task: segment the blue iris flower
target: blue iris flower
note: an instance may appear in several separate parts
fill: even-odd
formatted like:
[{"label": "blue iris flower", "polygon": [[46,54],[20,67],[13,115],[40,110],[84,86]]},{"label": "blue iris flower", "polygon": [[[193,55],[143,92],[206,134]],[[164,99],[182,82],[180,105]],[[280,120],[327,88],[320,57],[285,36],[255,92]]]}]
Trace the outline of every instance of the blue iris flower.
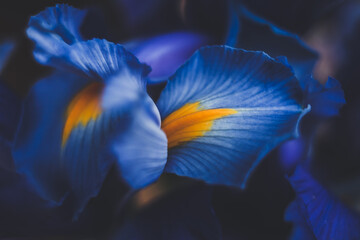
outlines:
[{"label": "blue iris flower", "polygon": [[[312,105],[312,115],[326,117],[335,115],[344,102],[343,94],[337,81],[330,78],[326,85],[321,85],[310,76],[318,55],[309,48],[295,35],[291,34],[256,16],[235,2],[230,3],[231,14],[226,44],[231,46],[213,46],[202,48],[192,55],[196,49],[214,42],[210,36],[191,31],[178,31],[126,42],[121,45],[98,39],[86,40],[79,30],[88,12],[63,5],[50,8],[31,18],[27,34],[35,43],[34,56],[39,63],[54,67],[53,74],[37,82],[25,100],[23,112],[13,151],[17,170],[26,176],[32,185],[22,184],[24,179],[19,180],[21,189],[32,192],[34,187],[41,196],[52,204],[44,207],[44,202],[35,196],[29,200],[40,205],[35,211],[53,211],[52,206],[61,205],[66,198],[74,200],[75,218],[79,215],[91,198],[97,196],[103,183],[111,168],[115,166],[124,182],[134,190],[140,189],[156,181],[164,173],[171,173],[214,184],[243,188],[252,172],[266,154],[280,143],[298,135],[299,121]],[[326,193],[318,205],[325,212],[320,214],[302,206],[308,202],[302,198],[301,181],[294,180],[308,175],[296,172],[289,179],[298,193],[295,214],[289,210],[287,218],[303,227],[304,232],[321,239],[328,239],[330,227],[340,226],[337,219],[342,219],[350,226],[343,231],[350,234],[357,226],[357,217],[337,202],[329,212],[332,216],[330,226],[325,230],[316,225],[326,212],[327,201],[334,199]],[[123,226],[116,235],[142,238],[141,234],[157,230],[146,227],[143,232],[131,231],[141,226],[146,226],[156,211],[161,223],[173,207],[168,202],[140,214],[138,218]],[[174,213],[181,223],[189,209],[211,220],[203,224],[205,228],[216,225],[207,194],[200,193],[187,201],[193,193],[186,193],[174,201],[175,205],[180,201],[191,202],[188,208]],[[195,233],[183,229],[193,228],[193,222],[188,222],[190,226],[174,225],[175,231],[168,231],[169,236],[188,238]],[[146,89],[147,84],[167,82],[158,99],[152,99]],[[302,138],[288,144],[301,152],[304,144]],[[298,158],[290,159],[285,156],[290,169],[299,162]],[[312,195],[317,188],[307,188],[306,193]],[[204,201],[204,208],[197,207]],[[164,232],[154,232],[163,236]]]},{"label": "blue iris flower", "polygon": [[171,173],[200,180],[210,184],[219,184],[244,188],[251,173],[265,155],[280,143],[296,136],[299,120],[309,109],[304,103],[302,90],[291,68],[282,59],[275,59],[262,52],[243,50],[226,46],[211,46],[200,49],[170,77],[158,100],[154,103],[147,93],[146,88],[150,68],[121,45],[98,39],[83,41],[78,30],[85,13],[65,5],[60,5],[48,9],[31,19],[27,32],[36,45],[34,56],[40,63],[52,66],[54,71],[53,75],[36,83],[25,100],[22,119],[17,135],[13,153],[17,170],[26,175],[42,197],[60,204],[67,197],[74,198],[76,216],[82,211],[89,199],[97,195],[110,168],[115,165],[124,181],[133,189],[142,188],[157,180],[162,173]]}]

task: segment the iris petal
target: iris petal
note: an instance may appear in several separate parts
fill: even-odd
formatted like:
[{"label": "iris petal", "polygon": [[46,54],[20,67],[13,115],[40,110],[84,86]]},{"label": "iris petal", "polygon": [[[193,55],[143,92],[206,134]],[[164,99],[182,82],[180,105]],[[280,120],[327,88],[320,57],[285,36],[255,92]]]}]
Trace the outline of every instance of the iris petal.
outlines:
[{"label": "iris petal", "polygon": [[162,93],[157,103],[163,122],[162,128],[168,136],[169,146],[169,156],[165,171],[203,180],[209,183],[233,185],[245,187],[245,183],[251,172],[265,155],[279,143],[296,135],[298,122],[302,115],[308,111],[301,106],[302,98],[300,88],[290,69],[261,52],[252,52],[226,47],[208,47],[200,50],[185,64],[178,71],[169,81]]},{"label": "iris petal", "polygon": [[317,240],[312,231],[308,226],[306,222],[305,220],[304,222],[304,217],[301,213],[299,206],[296,202],[291,202],[286,211],[285,220],[293,223],[293,228],[291,234],[289,238],[291,240]]},{"label": "iris petal", "polygon": [[[133,113],[143,106],[144,96],[147,96],[145,82],[143,76],[148,70],[147,66],[139,63],[135,57],[118,45],[98,40],[94,40],[71,45],[69,56],[74,56],[68,65],[79,70],[80,75],[70,74],[66,72],[58,72],[51,77],[40,81],[33,87],[25,102],[21,126],[17,137],[14,152],[16,166],[20,172],[25,174],[44,198],[60,203],[66,194],[70,193],[75,199],[75,217],[80,213],[90,198],[96,196],[110,168],[116,161],[109,148],[110,142],[113,137],[124,133],[133,119]],[[153,108],[147,110],[152,113]]]},{"label": "iris petal", "polygon": [[239,3],[235,3],[231,6],[232,20],[229,28],[229,32],[227,41],[231,46],[251,50],[263,51],[273,57],[284,56],[288,58],[289,62],[294,69],[296,77],[301,81],[311,73],[317,59],[317,53],[311,49],[295,34],[291,33],[279,28],[266,20],[253,14]]},{"label": "iris petal", "polygon": [[[335,239],[360,239],[360,216],[348,208],[333,196],[310,175],[306,170],[298,166],[293,175],[289,177],[289,181],[296,193],[296,199],[289,207],[286,214],[286,219],[293,221],[298,225],[305,226],[307,227],[307,233],[311,232],[318,240]],[[299,239],[295,233],[293,239]],[[309,240],[313,238],[305,238]]]},{"label": "iris petal", "polygon": [[54,67],[60,70],[63,70],[99,81],[107,81],[111,76],[119,73],[128,74],[130,67],[134,72],[139,71],[141,78],[136,78],[129,76],[128,84],[137,84],[139,88],[145,89],[146,82],[143,78],[150,72],[150,67],[144,64],[140,64],[138,59],[124,48],[122,45],[112,43],[106,40],[96,39],[76,43],[71,46],[60,56],[56,58],[56,63]]},{"label": "iris petal", "polygon": [[31,17],[27,31],[28,37],[35,42],[36,47],[34,53],[35,59],[43,64],[52,64],[52,57],[62,55],[68,46],[82,40],[79,31],[79,29],[84,19],[87,12],[86,10],[80,10],[71,7],[65,4],[59,4],[54,7],[50,7],[39,13],[38,15]]}]

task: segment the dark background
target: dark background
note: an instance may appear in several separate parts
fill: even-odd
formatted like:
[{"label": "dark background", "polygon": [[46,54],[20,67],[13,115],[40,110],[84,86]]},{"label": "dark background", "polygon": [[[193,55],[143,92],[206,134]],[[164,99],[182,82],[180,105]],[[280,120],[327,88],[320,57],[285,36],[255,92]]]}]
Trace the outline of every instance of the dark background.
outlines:
[{"label": "dark background", "polygon": [[[350,206],[360,211],[360,75],[360,1],[318,0],[294,1],[284,0],[246,0],[245,2],[254,12],[267,18],[281,27],[298,34],[312,47],[320,53],[319,61],[314,72],[314,77],[324,83],[329,75],[336,78],[342,83],[347,102],[340,115],[323,123],[317,131],[313,152],[314,156],[314,175],[336,195],[342,199]],[[39,0],[25,1],[13,0],[0,2],[0,40],[11,39],[17,42],[16,49],[2,76],[2,80],[21,97],[24,97],[33,83],[49,72],[48,68],[41,66],[34,61],[32,55],[32,43],[26,38],[25,31],[30,16],[37,14],[47,6],[52,6],[59,2],[78,7],[94,6],[106,13],[102,20],[88,19],[95,21],[90,25],[97,30],[100,37],[107,37],[108,32],[114,33],[109,40],[121,42],[137,35],[138,31],[147,32],[158,32],[165,31],[172,27],[179,28],[186,27],[186,24],[180,23],[177,17],[182,12],[175,9],[180,5],[179,1],[170,1],[157,16],[146,16],[147,11],[138,10],[139,16],[152,17],[163,24],[147,25],[127,22],[131,18],[123,17],[113,0],[78,0],[70,1]],[[293,197],[291,190],[274,160],[275,151],[268,156],[251,179],[247,190],[242,193],[223,188],[215,188],[213,201],[217,215],[221,221],[224,232],[230,239],[234,236],[244,235],[244,239],[285,239],[291,229],[291,225],[283,221],[284,210]],[[197,11],[203,19],[191,21],[201,27],[208,26],[207,30],[215,34],[222,31],[223,22],[206,14],[198,6]],[[105,22],[109,29],[101,29],[99,21]],[[196,0],[194,4],[205,4],[200,0]],[[212,24],[203,24],[208,21]]]}]

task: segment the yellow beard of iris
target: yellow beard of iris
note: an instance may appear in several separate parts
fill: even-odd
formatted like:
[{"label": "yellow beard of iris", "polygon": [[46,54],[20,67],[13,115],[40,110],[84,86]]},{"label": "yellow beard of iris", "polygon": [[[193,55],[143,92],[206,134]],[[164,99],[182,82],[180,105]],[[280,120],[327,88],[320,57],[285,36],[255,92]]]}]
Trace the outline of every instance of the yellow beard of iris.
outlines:
[{"label": "yellow beard of iris", "polygon": [[69,105],[67,110],[65,126],[63,131],[62,142],[62,146],[64,147],[73,129],[80,124],[85,127],[91,120],[95,120],[101,113],[102,109],[101,110],[100,100],[103,88],[103,84],[96,82],[91,84],[86,87],[76,95]]},{"label": "yellow beard of iris", "polygon": [[202,109],[200,106],[200,102],[186,104],[182,107],[174,112],[164,119],[162,123],[162,129],[167,136],[168,142],[168,148],[171,148],[179,145],[179,144],[187,142],[203,136],[206,132],[210,131],[212,127],[215,120],[231,115],[238,113],[235,109],[229,109],[225,108],[221,109]]}]

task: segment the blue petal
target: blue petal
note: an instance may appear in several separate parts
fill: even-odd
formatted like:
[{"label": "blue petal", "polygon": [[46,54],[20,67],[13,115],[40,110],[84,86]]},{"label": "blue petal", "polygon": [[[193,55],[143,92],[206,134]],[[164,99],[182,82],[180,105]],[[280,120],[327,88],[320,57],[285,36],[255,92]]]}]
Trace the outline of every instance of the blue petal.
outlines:
[{"label": "blue petal", "polygon": [[[93,39],[94,40],[85,41],[76,43],[69,47],[67,49],[60,57],[56,58],[56,64],[53,66],[58,69],[67,71],[97,80],[104,80],[104,81],[114,75],[127,72],[129,66],[134,71],[141,72],[141,76],[145,76],[150,72],[150,68],[147,65],[139,63],[138,59],[126,50],[121,45],[112,43],[105,40]],[[141,78],[132,78],[141,88],[145,88],[145,81]]]},{"label": "blue petal", "polygon": [[286,56],[293,67],[295,72],[295,76],[301,81],[305,77],[312,73],[313,68],[317,59],[317,54],[311,49],[296,35],[285,31],[277,27],[271,23],[255,15],[243,7],[241,3],[234,3],[231,7],[231,14],[235,15],[234,20],[230,23],[227,43],[235,47],[251,50],[258,50],[263,51],[273,57]]},{"label": "blue petal", "polygon": [[286,215],[289,220],[294,220],[294,215],[299,216],[294,222],[308,228],[307,232],[311,231],[317,240],[338,239],[360,239],[360,215],[352,211],[344,205],[319,184],[308,172],[301,167],[297,167],[293,175],[289,177],[289,181],[296,193],[296,199],[288,209]]},{"label": "blue petal", "polygon": [[[163,122],[162,128],[167,133],[169,145],[169,156],[165,171],[203,180],[209,183],[231,185],[245,187],[245,183],[252,171],[266,154],[281,142],[296,135],[298,122],[302,115],[309,111],[301,106],[302,98],[300,88],[290,69],[262,52],[254,52],[226,47],[208,47],[200,50],[184,65],[177,72],[169,81],[162,93],[157,103]],[[179,130],[176,135],[170,137],[169,126],[177,123],[188,124]],[[209,121],[201,118],[209,113],[218,114],[217,110],[221,113],[229,113]],[[184,134],[188,137],[190,132],[192,138],[181,139],[175,143],[171,140]],[[200,127],[194,129],[194,115]],[[174,118],[167,125],[169,119]],[[177,113],[180,117],[174,117]],[[186,123],[185,119],[189,119]]]},{"label": "blue petal", "polygon": [[304,222],[304,217],[301,213],[301,211],[298,204],[294,201],[290,203],[290,204],[287,208],[285,216],[285,220],[289,222],[293,223],[293,227],[291,235],[289,238],[291,240],[316,240],[316,239],[312,231],[308,226],[306,222],[305,220]]},{"label": "blue petal", "polygon": [[[70,49],[73,54],[77,53],[72,60],[74,65],[88,74],[86,78],[64,72],[55,74],[51,77],[38,82],[32,89],[25,102],[21,126],[18,133],[14,152],[14,156],[18,170],[26,175],[44,198],[60,203],[68,192],[75,200],[75,217],[83,209],[90,198],[97,195],[110,168],[116,161],[109,149],[112,137],[123,134],[131,123],[135,113],[144,106],[146,95],[145,81],[143,77],[148,68],[138,62],[134,56],[124,50],[121,46],[98,40],[74,44]],[[147,109],[153,119],[157,116],[152,109]],[[96,79],[90,77],[95,75]]]},{"label": "blue petal", "polygon": [[79,29],[86,15],[87,11],[85,10],[80,10],[71,7],[65,4],[59,4],[54,7],[50,7],[30,18],[27,33],[28,37],[35,42],[35,46],[34,55],[36,60],[43,64],[52,64],[52,57],[61,56],[68,46],[82,40]]},{"label": "blue petal", "polygon": [[335,79],[329,77],[328,81],[323,85],[311,77],[310,76],[305,84],[305,89],[307,96],[307,101],[312,107],[312,113],[321,116],[326,117],[330,117],[338,115],[340,108],[346,103],[344,93],[339,82]]},{"label": "blue petal", "polygon": [[0,73],[1,73],[11,55],[12,52],[15,47],[15,43],[13,41],[7,40],[9,41],[2,42],[0,45]]},{"label": "blue petal", "polygon": [[177,68],[181,66],[197,49],[209,43],[209,38],[202,34],[190,32],[175,32],[171,33],[165,34],[149,38],[132,42],[124,45],[130,51],[141,61],[152,67],[152,71],[149,75],[151,82],[157,82],[164,80],[175,72]]}]

